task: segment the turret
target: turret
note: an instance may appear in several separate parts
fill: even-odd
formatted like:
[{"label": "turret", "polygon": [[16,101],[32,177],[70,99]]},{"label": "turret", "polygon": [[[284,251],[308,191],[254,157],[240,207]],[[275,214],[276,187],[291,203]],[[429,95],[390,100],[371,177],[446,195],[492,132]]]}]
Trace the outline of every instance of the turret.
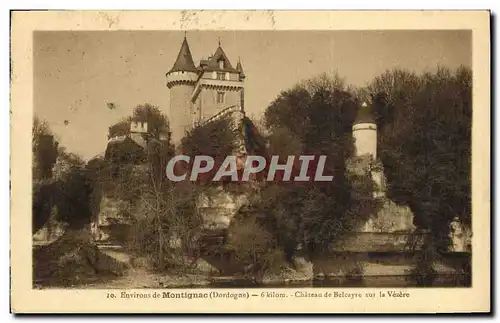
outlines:
[{"label": "turret", "polygon": [[130,133],[136,133],[143,134],[147,134],[148,130],[147,128],[148,128],[147,122],[143,121],[132,121],[130,125]]},{"label": "turret", "polygon": [[[243,70],[242,65],[240,60],[238,58],[238,62],[236,68],[239,74],[239,80],[243,82],[244,81],[246,77]],[[244,109],[244,87],[242,87],[240,91],[240,104],[243,111]]]},{"label": "turret", "polygon": [[374,160],[377,158],[377,128],[373,114],[371,106],[364,101],[363,104],[359,107],[355,121],[352,128],[355,147],[355,156],[371,155]]},{"label": "turret", "polygon": [[147,122],[141,121],[132,121],[130,124],[130,138],[139,145],[144,148],[146,147],[146,141],[144,136],[147,135],[148,131],[148,126]]},{"label": "turret", "polygon": [[241,62],[238,58],[238,64],[237,62],[236,70],[238,71],[240,80],[244,80],[246,76],[245,76],[242,66]]},{"label": "turret", "polygon": [[168,115],[170,120],[172,135],[172,143],[178,145],[187,130],[191,129],[192,123],[192,105],[191,98],[198,76],[198,70],[194,63],[186,37],[185,37],[182,44],[175,62],[169,72],[166,74],[167,86],[170,90],[170,107]]},{"label": "turret", "polygon": [[171,134],[171,143],[178,146],[184,136],[192,127],[205,121],[225,109],[232,106],[244,106],[244,81],[245,77],[240,61],[235,69],[221,46],[220,40],[216,50],[213,55],[209,55],[207,59],[201,59],[198,67],[194,63],[186,37],[184,39],[177,58],[170,71],[166,74],[167,86],[170,90],[170,103],[169,114]]}]

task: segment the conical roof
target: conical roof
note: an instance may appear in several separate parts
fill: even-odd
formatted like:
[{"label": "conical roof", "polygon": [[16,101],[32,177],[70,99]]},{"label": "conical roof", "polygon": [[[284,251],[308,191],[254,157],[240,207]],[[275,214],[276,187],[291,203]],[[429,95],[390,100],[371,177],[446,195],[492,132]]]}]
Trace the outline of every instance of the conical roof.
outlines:
[{"label": "conical roof", "polygon": [[356,118],[354,123],[356,124],[363,123],[375,123],[375,121],[372,110],[371,104],[368,104],[364,101],[358,109]]},{"label": "conical roof", "polygon": [[173,66],[169,72],[183,71],[188,72],[192,72],[196,73],[198,71],[194,63],[188,43],[186,37],[185,37],[180,49],[176,60]]},{"label": "conical roof", "polygon": [[236,67],[236,70],[239,72],[240,76],[240,77],[244,78],[245,76],[240,60],[239,62],[239,59]]}]

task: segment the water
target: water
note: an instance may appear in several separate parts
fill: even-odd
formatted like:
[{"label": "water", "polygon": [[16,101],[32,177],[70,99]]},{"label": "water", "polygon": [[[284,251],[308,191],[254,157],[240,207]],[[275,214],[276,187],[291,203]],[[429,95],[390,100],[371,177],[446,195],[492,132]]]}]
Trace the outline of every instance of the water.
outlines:
[{"label": "water", "polygon": [[[236,279],[219,282],[215,282],[205,287],[209,288],[287,288],[316,287],[335,288],[333,287],[346,288],[356,288],[354,287],[368,288],[372,287],[377,288],[392,288],[419,287],[415,282],[411,280],[409,276],[404,276],[389,275],[385,276],[367,276],[352,280],[340,278],[315,279],[310,281],[288,282],[269,284],[263,284],[251,279]],[[463,275],[451,274],[449,275],[438,275],[431,286],[425,287],[470,287],[468,276]]]}]

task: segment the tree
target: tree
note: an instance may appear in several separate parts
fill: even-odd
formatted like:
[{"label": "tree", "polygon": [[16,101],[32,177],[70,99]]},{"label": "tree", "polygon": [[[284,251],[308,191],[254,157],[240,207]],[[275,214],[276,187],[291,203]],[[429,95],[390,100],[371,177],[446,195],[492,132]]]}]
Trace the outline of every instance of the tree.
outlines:
[{"label": "tree", "polygon": [[265,113],[265,123],[269,130],[269,150],[285,155],[327,155],[325,173],[333,175],[333,182],[313,183],[307,186],[293,186],[268,185],[261,194],[266,198],[255,203],[253,212],[262,214],[261,221],[265,227],[275,234],[279,243],[284,249],[287,260],[291,260],[298,245],[303,244],[311,257],[325,249],[332,240],[340,238],[343,233],[353,229],[357,219],[365,218],[376,210],[376,203],[363,202],[365,207],[361,208],[351,198],[351,191],[359,188],[353,187],[347,175],[346,162],[353,155],[352,126],[359,102],[345,87],[343,81],[337,76],[322,76],[305,81],[290,89],[283,92],[270,104]]},{"label": "tree", "polygon": [[212,178],[226,157],[232,155],[237,147],[237,141],[238,131],[241,131],[241,128],[237,126],[231,116],[224,116],[218,119],[193,129],[182,139],[181,145],[181,149],[183,153],[191,157],[191,163],[195,156],[201,155],[213,157],[215,165],[212,171],[200,176],[197,181],[199,185],[212,185],[212,183],[217,185],[221,182],[212,182]]},{"label": "tree", "polygon": [[151,137],[158,139],[162,139],[162,137],[169,138],[169,123],[167,118],[160,111],[159,107],[146,103],[137,106],[133,111],[132,115],[127,117],[124,119],[109,127],[108,137],[112,137],[128,135],[130,132],[130,124],[132,121],[141,122],[147,122],[148,126],[148,132]]},{"label": "tree", "polygon": [[32,196],[32,234],[34,234],[39,230],[44,227],[51,217],[55,203],[56,194],[58,188],[55,182],[52,181],[48,182],[33,183]]},{"label": "tree", "polygon": [[233,256],[232,261],[240,268],[249,268],[255,274],[261,273],[273,266],[273,255],[276,250],[275,236],[258,223],[256,217],[249,217],[245,218],[241,218],[231,222],[227,239],[228,249],[233,251]]},{"label": "tree", "polygon": [[52,177],[52,169],[58,157],[58,142],[56,142],[47,122],[41,119],[37,116],[35,116],[33,121],[32,138],[32,149],[33,157],[32,162],[33,180],[37,181],[38,180],[48,179]]},{"label": "tree", "polygon": [[148,122],[148,132],[152,137],[157,139],[161,139],[161,136],[169,137],[169,124],[168,120],[161,112],[159,107],[147,103],[137,106],[134,110],[132,118],[133,121],[144,122]]},{"label": "tree", "polygon": [[472,74],[470,69],[462,67],[454,71],[440,67],[436,72],[419,75],[399,70],[387,72],[374,80],[369,88],[374,93],[380,93],[375,100],[381,126],[379,133],[379,155],[384,165],[389,197],[395,201],[409,206],[414,214],[417,227],[431,232],[432,244],[438,251],[445,251],[449,244],[449,226],[454,217],[458,216],[466,225],[470,225],[471,207],[471,132],[472,110]]},{"label": "tree", "polygon": [[132,115],[109,127],[108,138],[112,138],[120,136],[129,136],[132,122],[147,122],[147,133],[140,135],[148,147],[142,147],[128,137],[119,142],[109,142],[106,151],[106,159],[112,160],[115,165],[128,163],[137,164],[152,163],[156,178],[164,179],[164,170],[168,161],[165,156],[172,153],[174,148],[170,143],[170,132],[168,119],[163,115],[158,107],[147,103],[137,106],[134,110]]},{"label": "tree", "polygon": [[130,127],[131,117],[127,117],[129,118],[124,119],[109,127],[108,134],[108,138],[111,138],[120,136],[124,136],[130,133]]},{"label": "tree", "polygon": [[68,152],[66,148],[62,146],[58,146],[58,155],[55,163],[53,167],[53,175],[55,179],[61,179],[65,173],[69,172],[72,167],[85,167],[85,161],[78,155],[74,153]]},{"label": "tree", "polygon": [[60,148],[55,140],[51,130],[49,124],[35,115],[33,120],[32,137],[32,169],[33,189],[32,194],[33,198],[32,209],[32,233],[36,233],[40,229],[50,220],[53,214],[53,207],[56,201],[57,185],[53,179],[53,169],[58,157],[58,152]]},{"label": "tree", "polygon": [[83,167],[72,166],[70,170],[64,174],[63,178],[57,182],[58,186],[56,197],[56,204],[58,212],[57,220],[66,223],[70,229],[82,229],[90,223],[91,219],[91,201],[90,197],[92,192],[92,187],[89,179],[87,170]]},{"label": "tree", "polygon": [[[196,237],[198,229],[201,224],[195,208],[196,188],[191,185],[174,185],[167,180],[165,174],[166,164],[174,152],[169,142],[169,124],[167,118],[161,114],[159,108],[146,104],[138,106],[134,111],[133,115],[110,127],[110,137],[130,134],[130,121],[147,122],[147,133],[142,135],[145,145],[141,146],[133,144],[133,140],[116,144],[115,151],[123,150],[122,158],[109,158],[111,154],[106,154],[105,158],[93,160],[90,164],[94,174],[94,184],[97,200],[104,195],[123,201],[132,224],[128,246],[135,255],[145,256],[156,269],[162,270],[183,257],[187,254],[196,254],[196,249],[192,242]],[[181,240],[179,248],[174,247],[177,241]],[[140,154],[142,158],[136,158]]]}]

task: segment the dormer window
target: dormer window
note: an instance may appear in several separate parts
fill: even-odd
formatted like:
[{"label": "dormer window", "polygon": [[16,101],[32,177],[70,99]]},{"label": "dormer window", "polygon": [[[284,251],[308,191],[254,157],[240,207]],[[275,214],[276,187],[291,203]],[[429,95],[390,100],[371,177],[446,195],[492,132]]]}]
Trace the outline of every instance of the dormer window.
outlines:
[{"label": "dormer window", "polygon": [[222,59],[218,61],[219,67],[220,69],[224,69],[225,68],[225,64],[224,59],[223,61]]}]

